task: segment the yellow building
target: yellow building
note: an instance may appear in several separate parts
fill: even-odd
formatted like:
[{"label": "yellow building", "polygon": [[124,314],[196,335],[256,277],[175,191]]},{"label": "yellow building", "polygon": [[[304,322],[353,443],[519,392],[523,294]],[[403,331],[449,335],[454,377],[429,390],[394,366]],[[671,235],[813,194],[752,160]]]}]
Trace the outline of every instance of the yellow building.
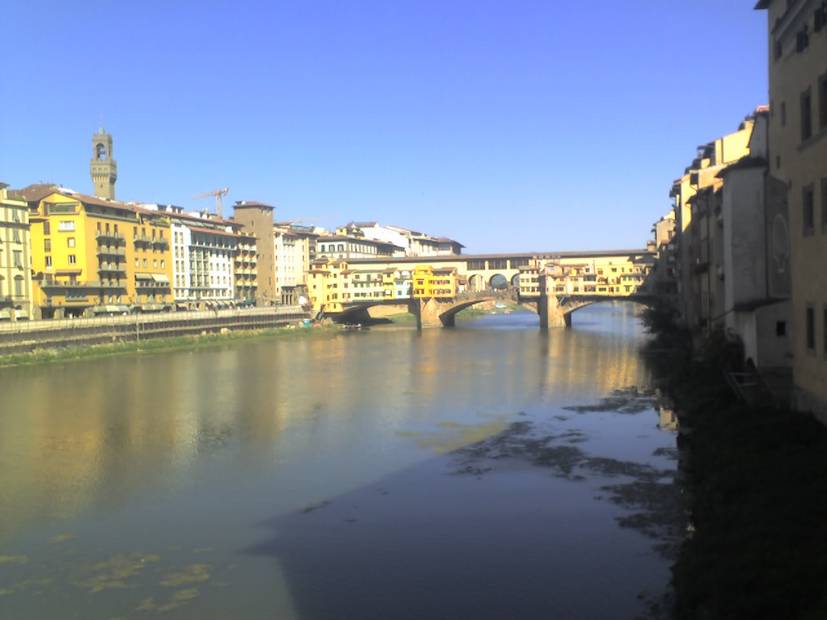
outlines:
[{"label": "yellow building", "polygon": [[698,256],[693,254],[693,250],[702,246],[706,229],[705,222],[698,219],[698,214],[702,211],[698,205],[693,208],[694,198],[699,191],[721,184],[717,176],[724,168],[749,155],[749,143],[755,123],[755,116],[751,115],[742,122],[736,131],[718,138],[698,148],[696,156],[682,176],[673,182],[670,194],[674,201],[678,254],[676,269],[678,281],[679,308],[682,320],[689,327],[698,327],[701,321],[701,308],[709,306],[708,302],[702,299],[702,274],[696,269]]},{"label": "yellow building", "polygon": [[650,293],[649,279],[654,259],[650,255],[638,256],[617,255],[619,256],[601,256],[588,259],[578,258],[565,258],[546,260],[532,260],[529,264],[520,267],[519,282],[520,296],[525,298],[536,297],[541,294],[539,277],[542,272],[547,276],[548,293],[559,295],[576,295],[618,297]]},{"label": "yellow building", "polygon": [[314,315],[323,312],[335,313],[343,311],[343,304],[350,302],[350,275],[347,262],[322,258],[313,262],[307,274],[307,286]]},{"label": "yellow building", "polygon": [[20,191],[27,197],[31,211],[32,267],[35,275],[34,300],[43,318],[77,316],[134,311],[157,311],[172,308],[171,280],[172,268],[170,221],[165,215],[143,209],[131,204],[84,195],[64,189],[39,186]]},{"label": "yellow building", "polygon": [[786,183],[789,218],[790,251],[792,340],[793,369],[797,407],[814,411],[827,421],[827,259],[827,112],[827,8],[822,0],[760,0],[756,8],[767,11],[770,111],[769,127],[770,173]]},{"label": "yellow building", "polygon": [[412,277],[413,281],[413,298],[418,299],[427,299],[434,298],[451,299],[456,297],[458,293],[458,280],[457,269],[450,267],[434,267],[430,265],[420,265],[415,267]]},{"label": "yellow building", "polygon": [[0,320],[8,320],[29,319],[33,318],[33,297],[31,271],[31,248],[28,206],[26,201],[9,197],[6,184],[0,182]]}]

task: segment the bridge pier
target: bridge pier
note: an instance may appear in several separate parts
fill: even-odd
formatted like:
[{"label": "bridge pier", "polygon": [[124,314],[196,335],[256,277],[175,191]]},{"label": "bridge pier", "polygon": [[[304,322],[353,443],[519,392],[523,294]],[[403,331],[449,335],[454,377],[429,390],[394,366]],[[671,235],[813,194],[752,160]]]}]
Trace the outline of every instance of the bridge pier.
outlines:
[{"label": "bridge pier", "polygon": [[571,326],[571,314],[566,312],[560,305],[556,296],[552,295],[542,294],[537,303],[537,310],[540,320],[540,328],[544,330],[551,328],[565,328]]},{"label": "bridge pier", "polygon": [[409,311],[416,317],[417,329],[440,327],[451,327],[455,326],[455,314],[451,313],[446,314],[455,304],[449,301],[441,301],[434,298],[428,299],[412,299],[409,304]]},{"label": "bridge pier", "polygon": [[540,329],[545,330],[552,328],[565,328],[571,326],[571,313],[565,311],[560,304],[557,296],[553,293],[549,293],[548,289],[549,279],[545,274],[540,274],[538,285],[539,283],[540,296],[537,302],[537,310],[540,320]]}]

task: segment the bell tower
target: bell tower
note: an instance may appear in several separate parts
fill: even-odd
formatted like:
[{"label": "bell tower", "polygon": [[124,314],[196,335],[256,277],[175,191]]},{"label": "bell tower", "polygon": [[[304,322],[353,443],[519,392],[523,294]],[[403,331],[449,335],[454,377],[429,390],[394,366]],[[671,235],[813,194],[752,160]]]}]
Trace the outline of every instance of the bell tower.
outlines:
[{"label": "bell tower", "polygon": [[113,157],[113,143],[112,136],[101,127],[92,137],[93,154],[90,164],[90,171],[94,186],[94,194],[100,198],[115,199],[115,183],[117,179],[117,165]]}]

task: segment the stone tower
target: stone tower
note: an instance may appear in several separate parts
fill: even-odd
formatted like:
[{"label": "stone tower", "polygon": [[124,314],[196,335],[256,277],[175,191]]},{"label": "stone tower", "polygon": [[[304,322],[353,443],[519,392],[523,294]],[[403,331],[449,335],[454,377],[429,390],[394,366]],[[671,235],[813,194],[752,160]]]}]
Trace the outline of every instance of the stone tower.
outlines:
[{"label": "stone tower", "polygon": [[117,164],[113,158],[112,137],[102,128],[92,137],[93,155],[90,164],[90,171],[94,186],[94,194],[100,198],[115,199],[115,183],[117,179]]}]

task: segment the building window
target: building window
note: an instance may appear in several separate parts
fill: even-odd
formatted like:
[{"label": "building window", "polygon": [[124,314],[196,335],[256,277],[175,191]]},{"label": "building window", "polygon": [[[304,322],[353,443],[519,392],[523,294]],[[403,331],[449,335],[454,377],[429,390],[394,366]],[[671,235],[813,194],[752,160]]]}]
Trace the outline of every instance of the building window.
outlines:
[{"label": "building window", "polygon": [[45,235],[49,235],[50,233],[50,222],[46,219],[43,223],[43,234]]},{"label": "building window", "polygon": [[45,256],[45,266],[47,267],[51,267],[52,265],[52,258],[50,255],[46,255],[48,256]]},{"label": "building window", "polygon": [[13,227],[12,232],[12,241],[18,243],[20,242],[20,233],[19,229]]},{"label": "building window", "polygon": [[810,185],[802,189],[802,211],[803,233],[804,236],[810,236],[814,234],[815,227],[814,204],[814,193],[813,186]]},{"label": "building window", "polygon": [[23,279],[20,277],[16,277],[14,281],[14,288],[16,297],[23,297]]},{"label": "building window", "polygon": [[776,334],[778,337],[782,337],[786,336],[786,321],[777,321],[776,326]]},{"label": "building window", "polygon": [[801,127],[801,140],[806,141],[812,137],[812,112],[811,91],[809,88],[801,94],[800,101]]},{"label": "building window", "polygon": [[805,323],[806,333],[805,332],[806,340],[806,346],[809,351],[815,351],[815,312],[813,306],[808,306],[806,309]]},{"label": "building window", "polygon": [[824,354],[827,358],[827,305],[823,309],[823,344]]},{"label": "building window", "polygon": [[821,225],[823,233],[827,233],[827,177],[821,179]]},{"label": "building window", "polygon": [[75,221],[60,221],[58,224],[58,230],[61,232],[75,232]]},{"label": "building window", "polygon": [[13,251],[13,263],[14,267],[18,268],[22,268],[23,267],[22,260],[22,255],[21,251],[17,250]]},{"label": "building window", "polygon": [[803,25],[805,26],[797,33],[796,38],[796,52],[802,52],[808,47],[809,43],[809,36],[808,29],[807,25]]},{"label": "building window", "polygon": [[76,264],[76,255],[74,255],[70,254],[69,256],[68,254],[68,263],[71,264]]},{"label": "building window", "polygon": [[782,102],[780,108],[780,122],[782,127],[786,126],[786,121],[787,117],[786,110],[786,102]]},{"label": "building window", "polygon": [[818,106],[819,104],[819,128],[823,129],[827,128],[827,74],[820,76],[818,85],[819,99]]},{"label": "building window", "polygon": [[67,238],[67,246],[70,248],[75,248],[76,246],[76,241],[74,237],[71,237]]}]

